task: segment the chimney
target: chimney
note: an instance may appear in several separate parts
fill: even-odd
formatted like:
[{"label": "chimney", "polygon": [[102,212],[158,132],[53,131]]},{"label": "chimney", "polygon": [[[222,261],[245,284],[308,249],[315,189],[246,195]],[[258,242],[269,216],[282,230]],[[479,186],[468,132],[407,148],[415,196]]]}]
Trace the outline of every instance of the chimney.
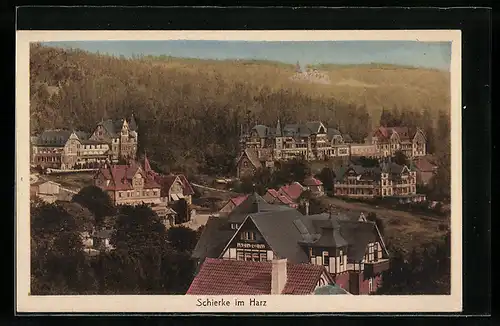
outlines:
[{"label": "chimney", "polygon": [[278,259],[276,260],[272,260],[272,264],[271,287],[271,295],[277,295],[281,294],[284,288],[287,281],[287,259]]}]

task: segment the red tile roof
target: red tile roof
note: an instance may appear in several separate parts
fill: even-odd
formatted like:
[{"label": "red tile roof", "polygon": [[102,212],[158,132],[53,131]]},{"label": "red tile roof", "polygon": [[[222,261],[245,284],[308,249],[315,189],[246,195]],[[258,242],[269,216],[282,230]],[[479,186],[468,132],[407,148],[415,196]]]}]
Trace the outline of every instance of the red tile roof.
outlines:
[{"label": "red tile roof", "polygon": [[300,196],[305,189],[304,188],[304,187],[297,182],[295,182],[288,185],[282,186],[279,190],[289,197],[291,200],[296,201]]},{"label": "red tile roof", "polygon": [[410,140],[415,135],[416,131],[417,130],[411,130],[410,128],[406,127],[380,127],[374,131],[373,135],[375,136],[380,135],[383,139],[387,139],[391,137],[391,135],[395,132],[399,135],[400,139],[406,141]]},{"label": "red tile roof", "polygon": [[[186,294],[190,295],[267,295],[271,294],[271,280],[272,262],[258,262],[220,259],[207,258],[202,265],[199,272],[193,281]],[[281,294],[302,295],[312,294],[322,274],[326,270],[323,266],[308,264],[297,264],[287,263],[287,281]]]},{"label": "red tile roof", "polygon": [[102,175],[105,179],[110,181],[109,185],[103,188],[105,190],[109,190],[113,191],[120,190],[133,190],[132,184],[132,180],[134,176],[139,172],[145,180],[144,187],[146,189],[156,188],[160,188],[160,185],[154,180],[146,175],[142,169],[136,164],[133,163],[129,165],[111,165],[111,166],[99,169],[98,175]]},{"label": "red tile roof", "polygon": [[282,203],[287,205],[291,205],[294,204],[293,200],[287,195],[285,193],[281,193],[274,189],[268,189],[267,192],[272,196],[277,199]]},{"label": "red tile roof", "polygon": [[240,205],[243,201],[247,199],[248,195],[245,195],[236,197],[230,199],[230,201],[232,201],[235,206],[236,206]]},{"label": "red tile roof", "polygon": [[309,177],[304,180],[304,185],[307,186],[319,186],[323,184],[321,181],[313,177]]},{"label": "red tile roof", "polygon": [[186,195],[192,195],[194,194],[194,190],[185,176],[181,174],[177,175],[169,174],[171,175],[158,175],[156,178],[157,182],[162,185],[162,192],[161,197],[165,197],[169,194],[164,192],[169,190],[172,186],[176,179],[179,178],[183,188],[183,194]]},{"label": "red tile roof", "polygon": [[438,167],[435,165],[426,158],[424,157],[422,158],[417,158],[414,162],[415,165],[418,170],[425,172],[429,172],[436,171],[434,170]]}]

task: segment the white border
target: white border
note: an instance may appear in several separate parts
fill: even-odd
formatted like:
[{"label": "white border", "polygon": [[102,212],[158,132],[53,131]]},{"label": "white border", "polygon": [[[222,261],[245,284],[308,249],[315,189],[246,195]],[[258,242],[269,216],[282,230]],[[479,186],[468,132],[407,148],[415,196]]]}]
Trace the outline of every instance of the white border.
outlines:
[{"label": "white border", "polygon": [[[457,312],[462,310],[462,195],[461,100],[461,32],[457,30],[426,30],[356,31],[352,30],[340,31],[301,30],[295,31],[98,31],[17,31],[16,82],[16,243],[17,312],[55,312],[72,313],[99,312],[103,313],[118,312],[156,313],[161,312],[195,313],[254,312]],[[196,307],[197,296],[29,296],[30,280],[29,160],[29,42],[65,41],[79,41],[81,40],[235,40],[258,41],[312,41],[385,40],[441,42],[446,41],[452,42],[452,54],[450,70],[451,90],[451,151],[453,176],[451,181],[452,193],[451,241],[452,245],[451,276],[451,295],[435,296],[310,296],[259,296],[258,300],[267,300],[267,307],[252,307],[248,305],[241,307]],[[224,298],[232,301],[236,298],[248,300],[251,296],[225,296]],[[216,299],[221,296],[209,296]]]}]

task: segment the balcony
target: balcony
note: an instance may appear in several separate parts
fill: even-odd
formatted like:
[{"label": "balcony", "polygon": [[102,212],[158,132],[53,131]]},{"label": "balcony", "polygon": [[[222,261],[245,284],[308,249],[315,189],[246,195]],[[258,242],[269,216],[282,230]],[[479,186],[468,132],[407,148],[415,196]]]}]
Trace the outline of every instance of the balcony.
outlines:
[{"label": "balcony", "polygon": [[370,262],[365,262],[364,265],[364,272],[366,277],[369,277],[374,276],[380,273],[389,269],[390,262],[389,259],[379,259],[378,261]]}]

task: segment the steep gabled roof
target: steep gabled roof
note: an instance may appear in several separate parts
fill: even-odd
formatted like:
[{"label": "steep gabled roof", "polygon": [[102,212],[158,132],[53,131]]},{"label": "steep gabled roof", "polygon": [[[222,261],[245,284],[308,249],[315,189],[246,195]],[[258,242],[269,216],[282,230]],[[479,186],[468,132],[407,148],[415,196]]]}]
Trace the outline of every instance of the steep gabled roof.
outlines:
[{"label": "steep gabled roof", "polygon": [[202,260],[206,258],[217,258],[221,253],[224,248],[235,232],[235,230],[230,229],[229,224],[226,219],[210,217],[205,225],[201,235],[193,251],[192,256],[194,258]]},{"label": "steep gabled roof", "polygon": [[280,187],[279,191],[285,193],[288,197],[294,201],[297,201],[300,196],[305,189],[301,184],[297,182],[292,182],[294,183]]},{"label": "steep gabled roof", "polygon": [[134,116],[132,113],[130,120],[129,127],[129,129],[132,131],[137,131],[138,127]]},{"label": "steep gabled roof", "polygon": [[257,214],[249,214],[248,218],[253,222],[262,235],[267,244],[271,247],[275,254],[280,258],[287,258],[290,262],[297,263],[305,263],[309,262],[308,257],[306,253],[299,243],[302,237],[299,231],[293,222],[295,220],[303,216],[301,213],[294,209],[289,209],[285,211],[269,212]]},{"label": "steep gabled roof", "polygon": [[255,193],[250,194],[247,198],[231,211],[231,212],[228,216],[229,221],[235,223],[239,223],[243,222],[246,217],[250,214],[257,213],[287,211],[294,210],[288,206],[282,205],[275,205],[267,203],[261,196],[254,192]]},{"label": "steep gabled roof", "polygon": [[154,180],[146,175],[140,166],[136,164],[132,164],[130,165],[113,165],[99,169],[97,175],[101,174],[105,179],[110,181],[109,185],[103,187],[103,189],[108,190],[116,191],[117,190],[133,190],[132,183],[132,178],[139,172],[145,180],[144,185],[144,189],[160,188],[160,185]]},{"label": "steep gabled roof", "polygon": [[433,164],[428,158],[422,157],[420,158],[416,158],[414,161],[414,165],[416,168],[417,169],[422,172],[433,172],[437,169],[437,165]]},{"label": "steep gabled roof", "polygon": [[[267,295],[271,294],[272,262],[261,262],[215,259],[208,258],[203,264],[187,292],[188,295]],[[299,264],[287,263],[287,281],[281,294],[302,295],[312,294],[322,275],[325,274],[325,267],[311,264]],[[333,280],[329,280],[333,285]]]},{"label": "steep gabled roof", "polygon": [[262,125],[256,125],[251,129],[254,130],[255,130],[260,138],[266,138],[271,136],[270,128],[268,126]]},{"label": "steep gabled roof", "polygon": [[320,186],[324,184],[318,179],[313,177],[314,176],[310,176],[306,178],[303,183],[306,186]]},{"label": "steep gabled roof", "polygon": [[338,136],[342,137],[342,135],[340,131],[336,129],[332,128],[328,128],[327,131],[327,136],[329,141],[331,141],[332,140],[334,136]]},{"label": "steep gabled roof", "polygon": [[[310,131],[311,133],[315,134],[319,132],[319,127],[323,125],[324,126],[321,121],[308,121],[310,122],[306,122],[306,124],[305,124]],[[325,128],[326,130],[326,127]]]},{"label": "steep gabled roof", "polygon": [[245,150],[238,159],[237,161],[238,163],[240,162],[242,158],[246,156],[254,167],[257,168],[261,168],[262,166],[262,164],[259,159],[257,154],[254,150],[250,149],[245,149]]},{"label": "steep gabled roof", "polygon": [[411,141],[419,129],[417,128],[411,128],[403,126],[395,126],[393,127],[380,127],[376,129],[373,133],[373,136],[377,136],[379,138],[383,140],[388,140],[395,132],[398,135],[401,141]]},{"label": "steep gabled roof", "polygon": [[241,195],[243,196],[234,197],[229,200],[236,206],[240,205],[241,203],[247,199],[249,195]]}]

